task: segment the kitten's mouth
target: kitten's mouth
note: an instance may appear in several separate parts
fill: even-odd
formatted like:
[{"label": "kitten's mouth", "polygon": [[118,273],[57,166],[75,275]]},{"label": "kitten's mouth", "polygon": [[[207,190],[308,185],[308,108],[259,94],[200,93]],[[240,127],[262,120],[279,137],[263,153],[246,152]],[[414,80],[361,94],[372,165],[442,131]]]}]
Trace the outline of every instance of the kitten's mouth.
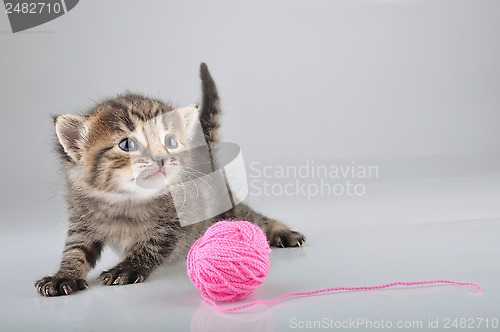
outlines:
[{"label": "kitten's mouth", "polygon": [[157,178],[165,178],[167,172],[165,167],[161,167],[161,168],[151,173],[152,172],[148,172],[151,174],[145,174],[144,179],[145,180],[153,180]]},{"label": "kitten's mouth", "polygon": [[136,182],[138,186],[148,189],[160,189],[166,186],[167,171],[165,166],[155,170],[143,171],[137,178]]}]

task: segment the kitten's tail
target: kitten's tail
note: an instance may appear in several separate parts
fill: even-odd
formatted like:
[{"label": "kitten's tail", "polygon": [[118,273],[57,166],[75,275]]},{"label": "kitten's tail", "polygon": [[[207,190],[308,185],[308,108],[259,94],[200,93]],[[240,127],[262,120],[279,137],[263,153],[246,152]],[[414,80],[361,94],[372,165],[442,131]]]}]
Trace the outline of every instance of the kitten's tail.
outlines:
[{"label": "kitten's tail", "polygon": [[202,83],[202,105],[199,117],[207,143],[214,142],[218,142],[220,138],[221,114],[220,102],[218,92],[215,84],[205,63],[201,63],[200,68],[200,76]]}]

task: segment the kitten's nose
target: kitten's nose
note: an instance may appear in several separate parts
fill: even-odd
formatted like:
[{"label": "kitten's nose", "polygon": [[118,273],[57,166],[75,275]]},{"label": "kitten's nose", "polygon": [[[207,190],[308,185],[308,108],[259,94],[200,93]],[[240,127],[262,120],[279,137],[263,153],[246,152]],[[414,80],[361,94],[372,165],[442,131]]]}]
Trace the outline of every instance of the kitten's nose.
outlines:
[{"label": "kitten's nose", "polygon": [[167,159],[162,156],[153,156],[152,159],[153,160],[158,164],[160,168],[164,166],[166,161],[166,160]]}]

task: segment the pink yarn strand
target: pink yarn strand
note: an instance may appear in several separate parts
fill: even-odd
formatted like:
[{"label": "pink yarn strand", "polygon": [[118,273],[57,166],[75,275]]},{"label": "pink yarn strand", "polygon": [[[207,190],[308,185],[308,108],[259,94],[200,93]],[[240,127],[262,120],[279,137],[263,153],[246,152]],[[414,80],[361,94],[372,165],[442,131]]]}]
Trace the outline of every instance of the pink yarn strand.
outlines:
[{"label": "pink yarn strand", "polygon": [[445,284],[463,287],[472,287],[481,292],[481,287],[475,283],[446,280],[434,280],[410,282],[395,282],[381,285],[350,287],[335,287],[303,292],[290,292],[271,300],[260,300],[237,306],[231,307],[219,306],[219,302],[232,302],[244,298],[252,293],[256,288],[262,284],[269,270],[270,264],[269,255],[271,251],[266,236],[259,227],[247,221],[220,221],[208,228],[204,235],[195,242],[188,253],[187,262],[187,273],[192,282],[200,291],[203,298],[221,312],[232,312],[258,305],[273,305],[282,301],[287,298],[309,296],[323,293],[380,290],[400,286],[406,287],[439,284]]},{"label": "pink yarn strand", "polygon": [[226,313],[237,311],[258,305],[274,305],[288,298],[295,297],[311,296],[324,293],[337,292],[371,291],[379,290],[401,286],[406,287],[432,285],[452,285],[460,287],[470,287],[475,288],[478,292],[482,292],[482,288],[477,284],[470,282],[461,282],[449,280],[429,280],[427,281],[403,282],[399,281],[386,284],[369,286],[345,287],[338,287],[326,288],[312,291],[296,292],[290,292],[280,296],[272,300],[260,300],[237,306],[231,307],[224,307],[219,305],[214,301],[208,297],[204,297],[205,300],[213,305],[218,311]]}]

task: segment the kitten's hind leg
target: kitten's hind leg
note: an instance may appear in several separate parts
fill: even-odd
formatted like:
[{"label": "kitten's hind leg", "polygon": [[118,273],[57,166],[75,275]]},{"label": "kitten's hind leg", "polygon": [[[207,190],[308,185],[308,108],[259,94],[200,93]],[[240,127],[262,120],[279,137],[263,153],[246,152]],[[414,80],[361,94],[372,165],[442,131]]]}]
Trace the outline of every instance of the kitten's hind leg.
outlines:
[{"label": "kitten's hind leg", "polygon": [[305,236],[299,232],[291,230],[288,226],[274,219],[265,216],[255,211],[247,205],[242,203],[226,213],[225,216],[237,220],[246,220],[255,224],[261,228],[265,233],[270,245],[276,247],[301,247],[305,242]]},{"label": "kitten's hind leg", "polygon": [[299,232],[291,230],[289,227],[276,220],[265,217],[266,219],[264,228],[268,241],[271,246],[280,247],[301,247],[305,242],[305,236]]}]

